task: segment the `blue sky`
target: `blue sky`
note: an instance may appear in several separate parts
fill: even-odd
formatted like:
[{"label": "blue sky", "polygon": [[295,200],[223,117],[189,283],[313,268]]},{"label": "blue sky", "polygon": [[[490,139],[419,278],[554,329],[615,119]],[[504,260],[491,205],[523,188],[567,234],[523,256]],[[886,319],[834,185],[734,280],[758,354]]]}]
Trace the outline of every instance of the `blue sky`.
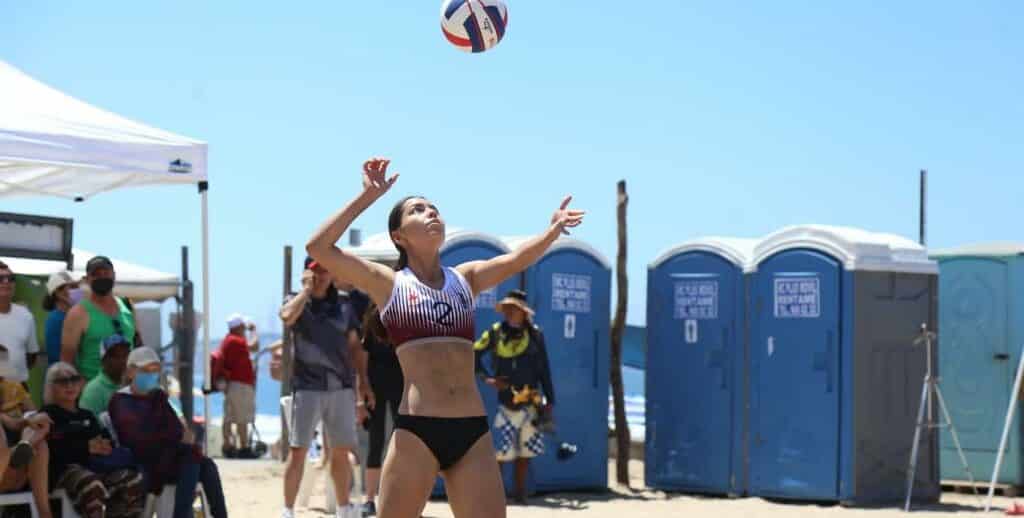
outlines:
[{"label": "blue sky", "polygon": [[[402,176],[391,196],[365,213],[356,225],[368,234],[384,230],[387,209],[401,193],[423,193],[436,201],[450,225],[509,235],[541,231],[562,195],[571,192],[589,217],[575,234],[615,259],[615,181],[626,178],[630,197],[629,322],[644,323],[646,264],[669,245],[704,234],[757,236],[792,223],[851,225],[917,237],[917,170],[930,170],[930,245],[1021,238],[1023,69],[1022,2],[768,2],[749,5],[651,0],[641,3],[512,1],[507,37],[494,51],[470,56],[450,47],[438,30],[439,2],[316,2],[267,4],[232,2],[13,2],[0,20],[0,58],[74,97],[142,122],[210,143],[212,317],[219,323],[229,312],[244,311],[265,322],[280,291],[282,245],[301,245],[320,221],[357,192],[361,162],[370,155],[388,155]],[[4,200],[2,210],[74,217],[77,246],[170,271],[179,271],[179,246],[192,246],[194,275],[199,273],[198,199],[192,187],[122,190],[77,205],[58,200]]]}]

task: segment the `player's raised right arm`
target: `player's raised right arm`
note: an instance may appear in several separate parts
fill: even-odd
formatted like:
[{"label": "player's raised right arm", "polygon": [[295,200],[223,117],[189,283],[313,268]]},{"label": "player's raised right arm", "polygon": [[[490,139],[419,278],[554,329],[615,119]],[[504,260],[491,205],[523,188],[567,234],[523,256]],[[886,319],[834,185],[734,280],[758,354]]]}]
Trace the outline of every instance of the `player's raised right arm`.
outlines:
[{"label": "player's raised right arm", "polygon": [[357,217],[368,207],[387,192],[397,179],[398,173],[386,179],[386,172],[390,160],[375,158],[363,163],[363,188],[360,194],[324,222],[306,244],[306,251],[317,262],[335,276],[351,283],[364,292],[381,308],[387,304],[393,286],[394,272],[385,266],[362,259],[337,247],[336,243]]}]

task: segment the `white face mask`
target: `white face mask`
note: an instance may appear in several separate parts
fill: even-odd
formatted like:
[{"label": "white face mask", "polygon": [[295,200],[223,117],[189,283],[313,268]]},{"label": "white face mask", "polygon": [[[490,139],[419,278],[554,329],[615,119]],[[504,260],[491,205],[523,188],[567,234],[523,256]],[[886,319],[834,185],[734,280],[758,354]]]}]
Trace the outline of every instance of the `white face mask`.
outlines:
[{"label": "white face mask", "polygon": [[84,298],[85,294],[84,290],[81,288],[73,288],[68,291],[68,297],[70,305],[74,306],[80,302]]}]

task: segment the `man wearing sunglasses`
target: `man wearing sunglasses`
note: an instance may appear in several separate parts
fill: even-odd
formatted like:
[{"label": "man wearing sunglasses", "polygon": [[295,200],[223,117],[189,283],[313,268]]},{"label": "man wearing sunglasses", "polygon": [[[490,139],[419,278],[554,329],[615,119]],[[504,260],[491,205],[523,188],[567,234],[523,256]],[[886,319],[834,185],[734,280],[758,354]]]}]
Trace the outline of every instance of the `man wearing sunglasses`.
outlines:
[{"label": "man wearing sunglasses", "polygon": [[7,347],[9,354],[10,369],[9,380],[21,383],[27,382],[30,369],[40,352],[34,318],[27,308],[19,304],[12,304],[15,290],[15,275],[6,263],[0,262],[0,342]]},{"label": "man wearing sunglasses", "polygon": [[101,351],[102,341],[115,334],[121,336],[130,343],[135,343],[136,328],[134,312],[123,300],[113,295],[116,278],[113,265],[109,258],[102,256],[95,256],[86,263],[86,282],[89,287],[89,295],[70,310],[65,320],[62,336],[61,359],[76,366],[81,375],[90,381],[102,371]]}]

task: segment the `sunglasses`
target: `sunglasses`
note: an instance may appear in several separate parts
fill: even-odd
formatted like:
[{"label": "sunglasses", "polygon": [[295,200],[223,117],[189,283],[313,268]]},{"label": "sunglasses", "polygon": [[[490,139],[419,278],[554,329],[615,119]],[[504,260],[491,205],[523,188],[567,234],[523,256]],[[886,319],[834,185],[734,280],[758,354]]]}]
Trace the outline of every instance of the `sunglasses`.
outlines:
[{"label": "sunglasses", "polygon": [[15,283],[15,276],[12,274],[8,274],[6,275],[0,275],[0,284],[5,283],[11,283],[11,284]]},{"label": "sunglasses", "polygon": [[65,386],[74,384],[82,381],[85,379],[80,375],[73,375],[73,376],[57,378],[52,381],[56,384]]}]

